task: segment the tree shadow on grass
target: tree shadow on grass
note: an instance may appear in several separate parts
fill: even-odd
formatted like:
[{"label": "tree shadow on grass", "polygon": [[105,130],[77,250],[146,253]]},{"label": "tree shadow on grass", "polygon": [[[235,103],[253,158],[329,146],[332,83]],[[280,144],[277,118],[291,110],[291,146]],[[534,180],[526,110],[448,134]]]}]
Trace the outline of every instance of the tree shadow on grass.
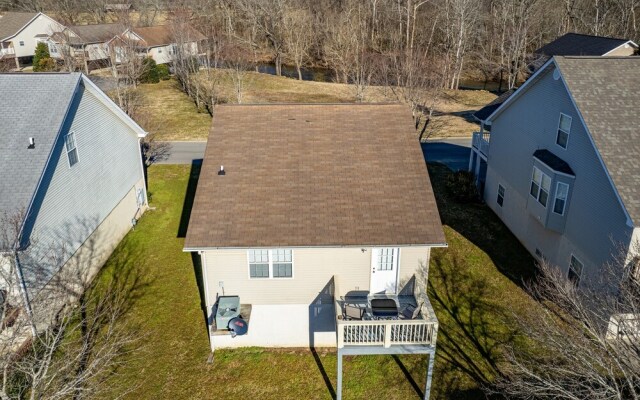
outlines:
[{"label": "tree shadow on grass", "polygon": [[187,231],[190,217],[193,206],[195,196],[202,165],[202,159],[198,159],[192,161],[189,177],[187,188],[185,194],[184,200],[177,236],[179,238],[185,238]]},{"label": "tree shadow on grass", "polygon": [[535,279],[537,272],[535,260],[518,240],[488,206],[479,203],[473,204],[463,204],[458,202],[451,197],[446,186],[447,178],[452,172],[448,167],[438,163],[429,163],[428,168],[442,223],[449,226],[485,252],[491,259],[499,271],[517,285],[524,289],[526,283]]}]

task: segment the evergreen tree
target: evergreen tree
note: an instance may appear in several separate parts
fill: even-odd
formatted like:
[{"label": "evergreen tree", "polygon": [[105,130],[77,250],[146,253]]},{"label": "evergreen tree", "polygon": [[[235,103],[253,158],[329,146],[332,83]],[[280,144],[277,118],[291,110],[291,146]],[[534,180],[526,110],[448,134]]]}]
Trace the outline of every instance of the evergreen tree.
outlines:
[{"label": "evergreen tree", "polygon": [[39,72],[50,71],[55,69],[55,62],[50,56],[49,50],[47,44],[42,42],[39,42],[36,47],[33,59],[33,72]]}]

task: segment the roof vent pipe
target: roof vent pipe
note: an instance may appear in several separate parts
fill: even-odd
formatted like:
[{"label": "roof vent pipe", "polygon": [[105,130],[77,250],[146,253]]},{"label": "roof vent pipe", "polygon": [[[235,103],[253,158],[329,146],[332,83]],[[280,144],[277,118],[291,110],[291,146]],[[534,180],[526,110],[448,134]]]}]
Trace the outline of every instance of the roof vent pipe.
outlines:
[{"label": "roof vent pipe", "polygon": [[220,169],[218,172],[219,177],[220,176],[224,176],[226,173],[225,169],[224,171],[224,166],[222,165],[221,164]]},{"label": "roof vent pipe", "polygon": [[35,141],[34,137],[29,137],[29,144],[27,148],[30,149],[34,149],[35,147]]}]

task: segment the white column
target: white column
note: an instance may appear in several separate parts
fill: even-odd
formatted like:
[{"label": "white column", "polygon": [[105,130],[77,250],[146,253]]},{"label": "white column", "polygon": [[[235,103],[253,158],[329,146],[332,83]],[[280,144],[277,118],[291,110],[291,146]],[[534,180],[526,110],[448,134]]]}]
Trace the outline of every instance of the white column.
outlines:
[{"label": "white column", "polygon": [[432,353],[430,353],[429,357],[426,383],[424,395],[424,400],[429,400],[432,381],[433,371],[435,359],[435,346],[434,349]]},{"label": "white column", "polygon": [[341,400],[342,398],[342,354],[338,349],[337,356],[337,381],[336,396],[336,400]]}]

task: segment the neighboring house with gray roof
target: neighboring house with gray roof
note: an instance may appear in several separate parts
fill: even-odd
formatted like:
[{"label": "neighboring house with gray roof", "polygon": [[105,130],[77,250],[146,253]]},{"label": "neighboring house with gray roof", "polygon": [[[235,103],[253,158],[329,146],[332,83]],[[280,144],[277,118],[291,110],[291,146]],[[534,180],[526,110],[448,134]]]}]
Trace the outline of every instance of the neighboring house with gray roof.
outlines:
[{"label": "neighboring house with gray roof", "polygon": [[[636,243],[640,235],[640,118],[638,111],[640,100],[640,57],[563,57],[553,57],[485,120],[492,125],[484,140],[486,159],[484,168],[476,169],[485,201],[533,255],[558,267],[578,285],[585,282],[595,283],[599,278],[604,264],[614,261],[621,249],[629,264],[629,273],[640,279]],[[472,164],[479,160],[480,154],[474,151]]]},{"label": "neighboring house with gray roof", "polygon": [[[192,27],[187,25],[179,29],[169,25],[159,25],[155,26],[130,28],[121,35],[120,46],[135,46],[140,55],[153,58],[157,64],[163,64],[170,63],[174,60],[180,45],[184,54],[195,56],[199,55],[199,47],[201,42],[206,39],[204,35]],[[126,51],[116,49],[117,54],[126,54]]]},{"label": "neighboring house with gray roof", "polygon": [[58,59],[65,59],[69,56],[79,66],[81,66],[88,74],[90,66],[102,67],[110,65],[113,54],[111,44],[116,38],[126,30],[124,24],[114,23],[112,24],[101,24],[79,25],[70,26],[59,32],[54,32],[48,39],[48,43],[51,56]]},{"label": "neighboring house with gray roof", "polygon": [[[88,79],[80,73],[47,73],[43,74],[0,74],[0,107],[3,111],[3,125],[0,131],[0,214],[2,232],[6,232],[9,220],[17,221],[15,234],[0,235],[0,271],[17,270],[31,301],[41,298],[44,288],[48,294],[55,290],[62,273],[69,273],[85,282],[90,280],[117,244],[141,215],[147,204],[144,176],[139,143],[146,133]],[[0,289],[13,293],[17,290],[9,279],[0,279]],[[1,278],[13,276],[2,273]]]},{"label": "neighboring house with gray roof", "polygon": [[64,26],[48,16],[40,12],[36,13],[16,12],[8,12],[0,16],[0,59],[14,59],[16,68],[20,68],[22,64],[29,63],[34,55],[36,46],[40,42],[46,42],[48,36],[54,32],[63,30]]}]

